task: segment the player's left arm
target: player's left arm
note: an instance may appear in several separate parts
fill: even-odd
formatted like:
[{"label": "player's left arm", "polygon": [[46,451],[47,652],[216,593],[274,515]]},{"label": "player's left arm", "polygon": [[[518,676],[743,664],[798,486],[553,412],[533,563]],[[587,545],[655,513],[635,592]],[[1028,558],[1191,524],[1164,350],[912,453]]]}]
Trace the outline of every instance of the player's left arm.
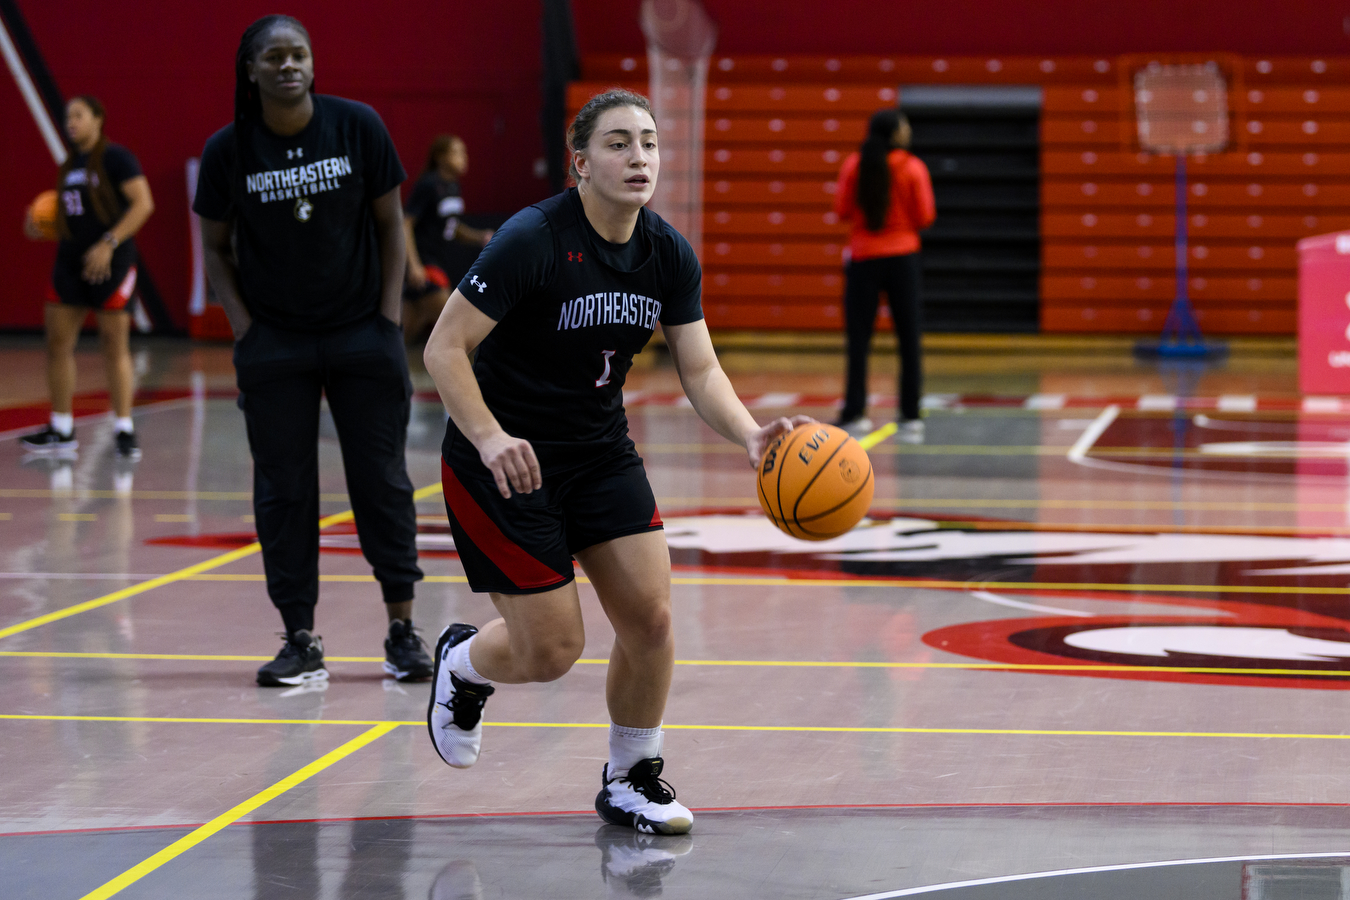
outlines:
[{"label": "player's left arm", "polygon": [[797,425],[812,421],[809,417],[777,418],[761,428],[739,399],[717,359],[705,321],[701,319],[686,324],[662,326],[683,388],[697,413],[711,428],[730,441],[746,448],[751,467],[758,466],[764,451],[771,442]]},{"label": "player's left arm", "polygon": [[117,246],[133,237],[142,227],[154,211],[154,205],[148,181],[144,175],[137,175],[119,183],[118,188],[129,205],[123,214],[105,233],[103,239],[91,246],[84,256],[83,276],[87,282],[100,283],[111,277],[111,264],[113,252]]},{"label": "player's left arm", "polygon": [[396,324],[401,321],[402,305],[402,290],[407,260],[402,207],[399,188],[395,187],[371,201],[381,265],[381,290],[380,313]]}]

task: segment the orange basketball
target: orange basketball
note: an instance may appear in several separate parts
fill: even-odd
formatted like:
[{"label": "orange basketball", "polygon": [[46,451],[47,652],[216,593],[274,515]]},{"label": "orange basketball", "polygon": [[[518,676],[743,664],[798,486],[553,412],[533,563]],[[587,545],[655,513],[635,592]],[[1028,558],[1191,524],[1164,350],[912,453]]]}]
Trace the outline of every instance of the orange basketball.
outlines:
[{"label": "orange basketball", "polygon": [[861,445],[845,431],[835,426],[814,423],[799,426],[770,444],[761,460],[758,472],[758,495],[762,509],[779,529],[796,538],[818,541],[834,538],[852,529],[866,514],[873,498],[875,482],[870,460]]},{"label": "orange basketball", "polygon": [[44,240],[54,240],[58,238],[57,225],[57,192],[53,190],[47,190],[38,195],[28,207],[28,216]]}]

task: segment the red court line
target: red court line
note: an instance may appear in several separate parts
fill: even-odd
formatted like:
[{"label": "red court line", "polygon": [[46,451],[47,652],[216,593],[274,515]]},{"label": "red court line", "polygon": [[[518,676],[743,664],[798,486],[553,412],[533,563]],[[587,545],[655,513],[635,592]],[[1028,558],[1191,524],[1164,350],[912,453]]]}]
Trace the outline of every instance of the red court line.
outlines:
[{"label": "red court line", "polygon": [[[844,812],[878,810],[941,809],[962,810],[985,809],[1201,808],[1266,808],[1339,809],[1350,808],[1350,803],[1319,802],[1161,801],[1061,801],[1039,802],[1017,802],[847,804],[692,807],[696,813],[835,810]],[[587,810],[501,812],[359,817],[331,817],[277,820],[244,821],[233,823],[228,829],[246,825],[335,824],[371,821],[431,821],[453,819],[503,819],[533,817],[541,818],[597,816],[592,808]],[[203,823],[187,824],[118,826],[101,828],[13,832],[0,832],[0,841],[8,837],[113,833],[135,831],[195,829]]]}]

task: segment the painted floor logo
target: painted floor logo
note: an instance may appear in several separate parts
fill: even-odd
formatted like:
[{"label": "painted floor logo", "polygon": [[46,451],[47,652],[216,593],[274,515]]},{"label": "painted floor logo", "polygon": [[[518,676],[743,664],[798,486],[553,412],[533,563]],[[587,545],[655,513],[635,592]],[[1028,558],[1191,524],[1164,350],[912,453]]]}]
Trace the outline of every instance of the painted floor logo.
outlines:
[{"label": "painted floor logo", "polygon": [[[666,519],[667,533],[675,562],[709,568],[756,569],[816,577],[830,573],[853,578],[912,580],[915,588],[963,591],[982,601],[1019,610],[1020,615],[941,627],[923,635],[924,644],[951,653],[1010,666],[1055,666],[1042,670],[1061,675],[1327,689],[1350,689],[1350,539],[1212,534],[1152,534],[1017,530],[999,531],[997,523],[983,523],[980,530],[945,527],[935,520],[901,517],[870,523],[832,541],[808,545],[785,536],[760,516],[711,515]],[[1148,614],[1120,614],[1125,605]]]},{"label": "painted floor logo", "polygon": [[[801,542],[779,531],[759,512],[733,511],[665,518],[665,528],[674,566],[688,570],[870,583],[895,590],[868,592],[869,602],[912,604],[915,589],[958,592],[980,602],[979,609],[1001,608],[1005,616],[933,627],[921,636],[926,645],[953,654],[1016,667],[1033,666],[1060,675],[1327,689],[1350,687],[1350,538],[1226,534],[1120,533],[1038,530],[1024,523],[984,521],[977,527],[947,525],[935,519],[907,516],[869,520],[843,536],[824,542]],[[444,519],[419,516],[417,545],[423,558],[455,556],[453,538]],[[155,544],[228,548],[253,542],[251,532],[154,539]],[[344,522],[321,533],[324,553],[360,554],[355,526]]]}]

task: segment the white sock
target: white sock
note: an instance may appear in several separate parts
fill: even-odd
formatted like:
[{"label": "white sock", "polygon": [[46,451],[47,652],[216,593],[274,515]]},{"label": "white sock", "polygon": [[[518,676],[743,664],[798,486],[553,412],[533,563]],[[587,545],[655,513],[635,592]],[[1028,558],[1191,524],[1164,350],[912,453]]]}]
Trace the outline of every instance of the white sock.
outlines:
[{"label": "white sock", "polygon": [[469,648],[476,635],[450,649],[447,661],[451,672],[461,680],[476,684],[486,685],[492,683],[487,679],[482,677],[474,670],[470,657]]},{"label": "white sock", "polygon": [[131,417],[116,417],[114,423],[116,432],[123,433],[134,433],[134,424]]},{"label": "white sock", "polygon": [[650,728],[634,728],[611,723],[609,735],[609,758],[606,776],[611,779],[627,774],[630,768],[640,760],[661,756],[663,737],[661,726]]},{"label": "white sock", "polygon": [[53,429],[63,435],[68,435],[72,433],[73,429],[73,413],[58,413],[53,411],[50,415],[50,424]]}]

